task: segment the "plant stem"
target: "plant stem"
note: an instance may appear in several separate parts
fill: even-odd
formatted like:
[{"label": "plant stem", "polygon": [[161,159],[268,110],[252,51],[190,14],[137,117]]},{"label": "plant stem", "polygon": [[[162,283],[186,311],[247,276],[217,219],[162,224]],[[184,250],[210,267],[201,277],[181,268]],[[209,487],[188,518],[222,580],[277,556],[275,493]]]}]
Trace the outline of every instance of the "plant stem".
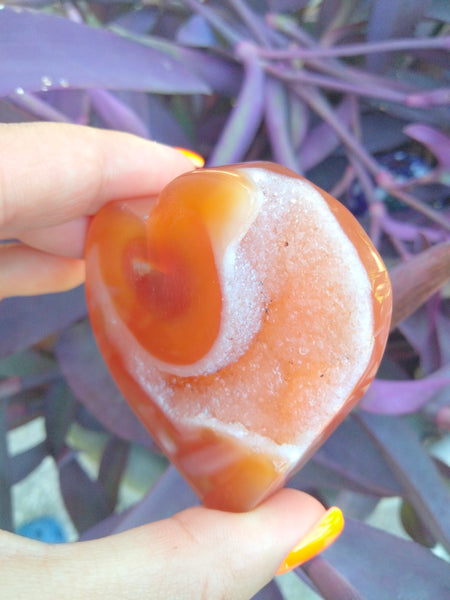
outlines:
[{"label": "plant stem", "polygon": [[383,185],[382,180],[381,182],[376,182],[393,196],[400,200],[408,206],[416,210],[424,215],[434,222],[438,224],[445,229],[450,231],[450,222],[440,213],[434,210],[410,194],[389,185]]},{"label": "plant stem", "polygon": [[264,58],[276,60],[288,60],[318,58],[339,57],[363,55],[381,52],[392,52],[413,50],[434,49],[441,49],[445,50],[450,49],[450,36],[444,36],[435,38],[408,38],[376,42],[368,42],[357,44],[352,44],[330,47],[325,47],[317,45],[313,48],[302,48],[297,46],[284,49],[273,49],[261,48],[259,52],[260,56]]},{"label": "plant stem", "polygon": [[69,123],[70,119],[64,114],[34,94],[26,92],[19,88],[14,95],[9,95],[9,100],[14,104],[20,108],[43,120]]},{"label": "plant stem", "polygon": [[268,42],[267,37],[265,34],[264,27],[265,23],[251,11],[249,7],[241,0],[228,0],[228,2],[232,7],[241,19],[244,22],[255,39],[263,46],[268,48],[270,46]]},{"label": "plant stem", "polygon": [[357,156],[362,164],[364,164],[370,173],[375,176],[380,174],[381,168],[378,164],[351,132],[342,125],[326,98],[315,87],[309,86],[301,86],[297,85],[294,89],[299,96],[326,122],[330,125],[346,147]]},{"label": "plant stem", "polygon": [[406,93],[390,89],[382,88],[378,86],[360,85],[356,83],[348,82],[314,73],[304,69],[284,71],[280,73],[279,69],[267,63],[265,69],[270,73],[286,81],[299,82],[320,87],[325,89],[329,89],[343,93],[350,93],[362,96],[366,96],[399,103],[406,104],[408,96]]}]

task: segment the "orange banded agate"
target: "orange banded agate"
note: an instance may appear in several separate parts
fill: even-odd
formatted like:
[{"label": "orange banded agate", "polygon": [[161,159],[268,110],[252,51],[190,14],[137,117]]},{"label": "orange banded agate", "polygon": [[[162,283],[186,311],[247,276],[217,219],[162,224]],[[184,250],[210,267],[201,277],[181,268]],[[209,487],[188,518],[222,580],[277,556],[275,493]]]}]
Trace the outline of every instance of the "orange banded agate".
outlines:
[{"label": "orange banded agate", "polygon": [[91,222],[86,249],[86,290],[91,321],[101,352],[125,397],[169,459],[173,462],[208,507],[234,511],[249,510],[286,482],[346,416],[371,383],[381,359],[389,329],[391,309],[391,287],[384,263],[356,219],[334,198],[291,171],[274,164],[260,162],[197,170],[176,178],[155,198],[117,202],[104,206]]}]

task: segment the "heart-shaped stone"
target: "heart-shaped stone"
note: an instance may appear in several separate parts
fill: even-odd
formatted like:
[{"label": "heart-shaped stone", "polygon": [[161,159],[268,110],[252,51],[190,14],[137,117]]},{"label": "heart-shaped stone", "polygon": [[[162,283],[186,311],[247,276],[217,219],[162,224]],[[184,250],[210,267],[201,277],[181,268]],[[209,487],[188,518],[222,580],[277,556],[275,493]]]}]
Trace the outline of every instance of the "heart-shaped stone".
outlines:
[{"label": "heart-shaped stone", "polygon": [[174,179],[157,198],[116,202],[105,206],[94,218],[88,235],[86,289],[90,316],[99,347],[119,387],[148,430],[207,506],[234,511],[249,510],[284,483],[310,456],[351,410],[373,379],[382,356],[389,329],[391,310],[391,288],[385,265],[356,219],[335,199],[295,173],[274,164],[260,162],[197,170]]}]

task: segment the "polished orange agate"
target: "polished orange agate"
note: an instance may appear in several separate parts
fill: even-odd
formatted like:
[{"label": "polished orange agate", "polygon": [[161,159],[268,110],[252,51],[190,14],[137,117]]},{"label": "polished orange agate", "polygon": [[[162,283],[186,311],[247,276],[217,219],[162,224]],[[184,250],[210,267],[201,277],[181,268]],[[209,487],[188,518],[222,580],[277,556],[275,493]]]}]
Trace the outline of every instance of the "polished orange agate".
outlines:
[{"label": "polished orange agate", "polygon": [[391,310],[391,287],[385,266],[361,226],[338,201],[296,174],[275,164],[260,162],[197,170],[176,178],[155,198],[115,202],[104,207],[94,218],[88,235],[86,288],[90,315],[100,350],[125,397],[160,446],[208,507],[236,511],[249,510],[284,483],[311,455],[359,400],[372,380],[380,362],[388,334]]}]

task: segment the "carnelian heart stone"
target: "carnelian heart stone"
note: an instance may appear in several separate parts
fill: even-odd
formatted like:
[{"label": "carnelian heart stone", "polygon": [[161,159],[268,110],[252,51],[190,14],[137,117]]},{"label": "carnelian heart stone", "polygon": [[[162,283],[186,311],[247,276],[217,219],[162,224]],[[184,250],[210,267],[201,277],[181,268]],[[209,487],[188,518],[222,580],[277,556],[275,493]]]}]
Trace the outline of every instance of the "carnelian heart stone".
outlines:
[{"label": "carnelian heart stone", "polygon": [[353,216],[338,201],[297,174],[275,164],[260,162],[197,170],[174,179],[157,198],[109,203],[94,217],[89,231],[86,252],[86,289],[90,316],[100,350],[126,399],[162,449],[207,506],[230,511],[248,511],[284,484],[340,423],[364,393],[377,371],[388,335],[391,311],[391,286],[385,266],[367,235]]}]

